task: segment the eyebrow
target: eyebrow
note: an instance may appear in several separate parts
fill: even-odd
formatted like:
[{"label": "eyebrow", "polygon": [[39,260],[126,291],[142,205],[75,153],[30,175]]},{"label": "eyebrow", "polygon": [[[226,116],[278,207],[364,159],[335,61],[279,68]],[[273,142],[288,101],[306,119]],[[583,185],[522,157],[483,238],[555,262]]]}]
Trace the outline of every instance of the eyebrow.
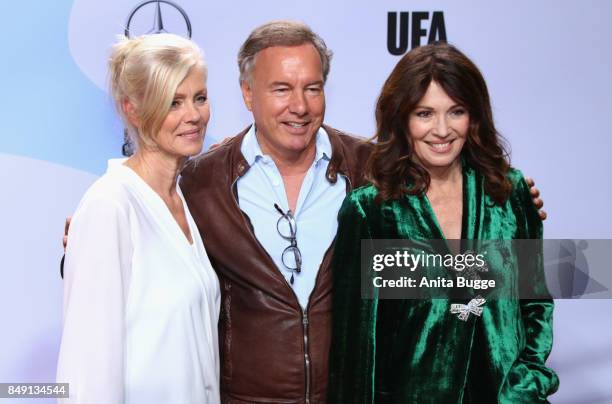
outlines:
[{"label": "eyebrow", "polygon": [[269,87],[287,86],[290,87],[290,84],[286,82],[279,81],[275,81],[271,83],[270,83]]},{"label": "eyebrow", "polygon": [[[291,87],[292,86],[290,83],[286,82],[279,81],[275,81],[269,84],[270,87],[274,87],[283,86]],[[311,82],[307,84],[306,85],[306,86],[310,86],[317,85],[323,86],[323,84],[324,84],[322,80],[318,80],[318,81]]]},{"label": "eyebrow", "polygon": [[[194,93],[196,95],[205,94],[207,93],[207,89],[206,88],[202,88]],[[174,96],[174,98],[184,98],[188,97],[184,94],[179,92],[176,92]]]},{"label": "eyebrow", "polygon": [[323,86],[324,84],[325,83],[321,80],[317,80],[317,81],[312,82],[306,85],[309,86],[315,85],[319,85]]},{"label": "eyebrow", "polygon": [[[431,110],[435,108],[428,106],[420,104],[418,104],[413,108],[415,109],[420,108],[425,109],[429,109]],[[452,107],[448,108],[450,109],[458,107],[464,108],[466,107],[462,104],[456,103],[450,106]]]}]

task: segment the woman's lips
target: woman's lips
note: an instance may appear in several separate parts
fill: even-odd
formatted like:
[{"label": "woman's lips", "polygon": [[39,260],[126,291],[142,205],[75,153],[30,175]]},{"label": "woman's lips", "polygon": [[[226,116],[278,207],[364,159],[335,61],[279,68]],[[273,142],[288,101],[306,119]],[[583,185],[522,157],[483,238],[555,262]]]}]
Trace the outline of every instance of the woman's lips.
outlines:
[{"label": "woman's lips", "polygon": [[200,129],[193,129],[195,130],[186,131],[179,134],[178,136],[189,139],[196,139],[200,137],[202,132],[202,130]]},{"label": "woman's lips", "polygon": [[452,150],[452,146],[451,146],[455,139],[444,142],[426,142],[429,146],[429,147],[433,152],[442,154],[447,153]]}]

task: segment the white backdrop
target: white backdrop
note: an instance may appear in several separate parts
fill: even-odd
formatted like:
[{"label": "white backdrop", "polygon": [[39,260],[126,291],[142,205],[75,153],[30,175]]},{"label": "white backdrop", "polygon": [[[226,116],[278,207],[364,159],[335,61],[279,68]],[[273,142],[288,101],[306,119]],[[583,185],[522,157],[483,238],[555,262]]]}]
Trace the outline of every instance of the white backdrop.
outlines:
[{"label": "white backdrop", "polygon": [[[544,196],[549,217],[545,225],[546,238],[612,238],[612,189],[608,167],[612,145],[608,120],[612,109],[612,55],[610,51],[612,1],[538,1],[491,2],[483,0],[461,1],[412,1],[312,0],[300,3],[281,1],[229,1],[175,0],[187,12],[193,25],[193,38],[204,48],[209,66],[209,92],[213,115],[207,135],[206,145],[238,132],[251,122],[239,92],[236,56],[239,47],[252,28],[271,19],[288,18],[303,20],[319,33],[335,53],[327,86],[327,124],[367,137],[374,131],[373,106],[383,81],[399,58],[387,51],[387,12],[429,12],[429,19],[421,23],[428,34],[433,11],[442,11],[448,41],[456,45],[475,61],[487,79],[494,106],[495,122],[512,147],[513,164],[535,179]],[[130,0],[66,0],[49,2],[32,0],[3,4],[3,61],[0,71],[2,88],[0,133],[1,243],[3,262],[0,289],[0,382],[53,381],[61,326],[61,282],[58,271],[64,217],[71,213],[87,186],[105,170],[106,159],[119,156],[123,133],[106,90],[106,59],[117,34],[121,34],[129,13],[139,2]],[[561,388],[551,401],[557,403],[612,403],[612,301],[558,301],[555,318],[555,343],[550,363],[561,376]],[[167,31],[184,32],[184,24],[172,7],[161,5]],[[144,7],[135,17],[134,28],[141,32],[153,25],[153,7]]]}]

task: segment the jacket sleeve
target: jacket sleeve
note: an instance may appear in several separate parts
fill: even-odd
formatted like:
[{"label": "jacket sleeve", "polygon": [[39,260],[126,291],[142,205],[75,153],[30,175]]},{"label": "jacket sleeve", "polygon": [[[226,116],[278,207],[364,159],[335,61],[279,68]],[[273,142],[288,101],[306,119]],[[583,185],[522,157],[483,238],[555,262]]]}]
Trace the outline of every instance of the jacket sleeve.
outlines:
[{"label": "jacket sleeve", "polygon": [[558,390],[559,382],[556,372],[544,365],[552,349],[553,337],[553,315],[554,303],[548,292],[544,274],[542,245],[543,229],[542,222],[536,209],[532,202],[528,186],[521,175],[515,187],[516,199],[519,205],[517,211],[522,212],[522,216],[518,221],[522,221],[520,238],[538,240],[526,248],[530,253],[523,257],[519,256],[519,265],[528,267],[528,271],[521,271],[521,276],[528,276],[520,280],[522,285],[529,285],[528,295],[531,299],[520,299],[520,310],[525,338],[525,344],[519,358],[512,366],[503,388],[502,394],[508,402],[517,403],[547,403],[547,397]]},{"label": "jacket sleeve", "polygon": [[345,403],[373,403],[374,397],[376,317],[377,299],[361,299],[361,272],[360,263],[361,240],[371,239],[366,216],[358,200],[351,193],[345,200],[339,212],[339,226],[334,248],[333,267],[333,313],[332,340],[330,356],[330,376],[327,402],[340,404]]},{"label": "jacket sleeve", "polygon": [[74,216],[71,225],[65,263],[64,296],[64,323],[58,363],[57,380],[69,384],[69,398],[60,403],[117,404],[124,402],[125,302],[129,285],[132,249],[128,216],[116,201],[101,197],[84,199]]}]

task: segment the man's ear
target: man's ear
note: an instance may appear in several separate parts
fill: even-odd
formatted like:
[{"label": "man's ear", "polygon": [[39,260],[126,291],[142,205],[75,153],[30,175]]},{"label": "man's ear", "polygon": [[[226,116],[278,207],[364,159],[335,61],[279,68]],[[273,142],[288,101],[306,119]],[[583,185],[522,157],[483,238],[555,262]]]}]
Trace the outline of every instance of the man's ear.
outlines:
[{"label": "man's ear", "polygon": [[251,85],[248,80],[243,80],[241,83],[241,89],[244,101],[246,106],[249,111],[252,111],[252,101],[253,95]]},{"label": "man's ear", "polygon": [[127,99],[124,99],[122,103],[122,107],[123,111],[129,122],[129,123],[135,127],[139,127],[140,125],[140,121],[137,114],[136,109],[132,103],[126,98]]}]

